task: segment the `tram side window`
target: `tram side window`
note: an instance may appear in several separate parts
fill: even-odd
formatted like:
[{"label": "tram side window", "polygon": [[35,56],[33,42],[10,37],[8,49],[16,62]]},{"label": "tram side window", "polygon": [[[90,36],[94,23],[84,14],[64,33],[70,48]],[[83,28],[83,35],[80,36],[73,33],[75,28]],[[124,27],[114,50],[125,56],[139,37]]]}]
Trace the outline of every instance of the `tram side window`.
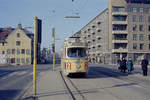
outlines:
[{"label": "tram side window", "polygon": [[86,55],[86,50],[83,48],[69,48],[68,51],[68,57],[85,57]]}]

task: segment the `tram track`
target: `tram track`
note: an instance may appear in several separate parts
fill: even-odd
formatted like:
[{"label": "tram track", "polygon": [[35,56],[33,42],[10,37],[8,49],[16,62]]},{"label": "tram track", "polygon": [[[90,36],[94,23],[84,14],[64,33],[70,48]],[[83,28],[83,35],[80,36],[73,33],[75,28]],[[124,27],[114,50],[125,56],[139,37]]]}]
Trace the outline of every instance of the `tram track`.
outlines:
[{"label": "tram track", "polygon": [[[69,93],[72,99],[72,100],[79,100],[79,98],[77,99],[77,98],[75,95],[79,94],[80,97],[80,100],[86,100],[84,96],[70,78],[65,78],[60,70],[60,74],[63,81],[63,82],[69,94]],[[71,86],[69,86],[69,83],[70,83]],[[75,90],[73,90],[73,87]],[[71,88],[72,85],[72,88]],[[68,83],[68,82],[70,82]]]}]

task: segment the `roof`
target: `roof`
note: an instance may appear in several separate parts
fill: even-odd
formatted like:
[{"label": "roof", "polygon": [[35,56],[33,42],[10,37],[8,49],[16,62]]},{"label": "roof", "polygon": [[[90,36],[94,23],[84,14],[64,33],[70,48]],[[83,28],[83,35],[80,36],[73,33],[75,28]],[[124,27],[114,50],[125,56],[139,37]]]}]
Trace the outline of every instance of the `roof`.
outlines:
[{"label": "roof", "polygon": [[5,32],[0,32],[0,40],[3,39],[5,39],[10,33],[11,35],[11,32],[3,31]]},{"label": "roof", "polygon": [[34,34],[26,29],[21,27],[19,27],[20,24],[17,25],[19,26],[15,29],[10,27],[6,28],[0,28],[0,42],[4,42],[7,37],[12,33],[13,33],[14,30],[21,29],[27,36],[33,40],[33,38]]}]

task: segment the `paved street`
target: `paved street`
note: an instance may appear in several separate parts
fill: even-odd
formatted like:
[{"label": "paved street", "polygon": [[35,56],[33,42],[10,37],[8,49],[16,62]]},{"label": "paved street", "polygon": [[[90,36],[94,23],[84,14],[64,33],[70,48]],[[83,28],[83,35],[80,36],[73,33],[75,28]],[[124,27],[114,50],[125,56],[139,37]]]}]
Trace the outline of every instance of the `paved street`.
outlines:
[{"label": "paved street", "polygon": [[33,98],[33,93],[32,88],[29,89],[22,98],[22,100],[37,100],[35,99],[42,100],[92,100],[141,100],[149,100],[150,96],[150,83],[150,76],[149,72],[147,77],[143,77],[141,73],[140,67],[136,66],[134,72],[131,74],[125,73],[125,74],[118,71],[116,66],[104,65],[90,65],[88,75],[84,78],[76,77],[68,78],[62,75],[62,78],[61,75],[60,71],[58,68],[55,72],[51,71],[48,71],[42,74],[39,80],[38,81],[38,86],[37,96]]},{"label": "paved street", "polygon": [[[0,66],[0,100],[15,100],[21,96],[25,91],[26,93],[26,91],[30,85],[32,85],[33,76],[32,71],[33,73],[33,67],[31,66]],[[41,72],[45,72],[46,71],[51,70],[51,65],[37,65],[37,75],[39,76]]]}]

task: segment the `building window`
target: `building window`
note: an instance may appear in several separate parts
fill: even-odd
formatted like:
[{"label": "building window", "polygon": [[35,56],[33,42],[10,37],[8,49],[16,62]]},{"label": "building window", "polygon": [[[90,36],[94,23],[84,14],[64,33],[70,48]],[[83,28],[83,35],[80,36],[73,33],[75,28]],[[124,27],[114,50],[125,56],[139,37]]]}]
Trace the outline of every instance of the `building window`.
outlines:
[{"label": "building window", "polygon": [[17,37],[20,37],[20,33],[17,33]]},{"label": "building window", "polygon": [[90,31],[90,28],[87,30]]},{"label": "building window", "polygon": [[143,41],[143,34],[140,34],[139,36],[139,40]]},{"label": "building window", "polygon": [[137,27],[138,26],[134,24],[133,27],[133,31],[136,31]]},{"label": "building window", "polygon": [[86,33],[86,31],[83,32]]},{"label": "building window", "polygon": [[137,49],[137,43],[133,43],[133,49]]},{"label": "building window", "polygon": [[140,50],[144,50],[143,49],[144,44],[142,42],[140,45]]},{"label": "building window", "polygon": [[100,46],[102,45],[98,45],[98,48],[102,47]]},{"label": "building window", "polygon": [[137,8],[133,8],[133,12],[137,12]]},{"label": "building window", "polygon": [[101,40],[101,37],[99,37],[98,40]]},{"label": "building window", "polygon": [[92,42],[88,41],[88,45],[89,44]]},{"label": "building window", "polygon": [[7,49],[7,54],[10,54],[11,52],[11,50],[9,49]]},{"label": "building window", "polygon": [[17,49],[17,54],[20,54],[20,49]]},{"label": "building window", "polygon": [[90,35],[87,36],[90,37]]},{"label": "building window", "polygon": [[97,29],[97,32],[101,32],[100,28],[98,31]]},{"label": "building window", "polygon": [[144,21],[144,17],[142,16],[139,17],[139,22],[143,22]]},{"label": "building window", "polygon": [[12,54],[15,54],[15,49],[12,49]]},{"label": "building window", "polygon": [[150,26],[149,24],[148,29],[150,32]]},{"label": "building window", "polygon": [[11,63],[15,63],[15,58],[11,58]]},{"label": "building window", "polygon": [[139,25],[139,31],[143,31],[143,25]]},{"label": "building window", "polygon": [[11,59],[9,58],[7,58],[7,64],[10,64],[11,63]]},{"label": "building window", "polygon": [[91,40],[94,42],[95,42],[95,39]]},{"label": "building window", "polygon": [[148,8],[148,13],[150,13],[150,8]]},{"label": "building window", "polygon": [[149,45],[149,51],[150,49],[150,43]]},{"label": "building window", "polygon": [[17,63],[20,63],[20,58],[17,58]]},{"label": "building window", "polygon": [[132,17],[132,21],[135,22],[136,22],[136,15],[133,15]]},{"label": "building window", "polygon": [[96,23],[99,25],[102,23],[100,22]]},{"label": "building window", "polygon": [[20,46],[20,41],[16,41],[16,46]]},{"label": "building window", "polygon": [[116,12],[125,12],[125,8],[123,7],[113,7],[113,11]]},{"label": "building window", "polygon": [[143,12],[143,8],[140,8],[140,12]]},{"label": "building window", "polygon": [[95,28],[95,25],[93,25],[92,28]]},{"label": "building window", "polygon": [[133,34],[133,40],[137,40],[137,34]]},{"label": "building window", "polygon": [[22,63],[25,63],[25,59],[23,57],[21,60]]},{"label": "building window", "polygon": [[28,58],[26,58],[26,63],[29,64],[30,63],[30,59]]},{"label": "building window", "polygon": [[5,54],[5,51],[2,51],[2,54]]},{"label": "building window", "polygon": [[95,32],[93,32],[92,35],[95,35]]},{"label": "building window", "polygon": [[28,55],[30,54],[30,50],[28,48],[26,51],[27,56]]},{"label": "building window", "polygon": [[148,38],[150,41],[150,34]]},{"label": "building window", "polygon": [[22,49],[21,52],[21,54],[25,54],[25,49]]},{"label": "building window", "polygon": [[148,22],[150,22],[150,16],[148,16]]}]

